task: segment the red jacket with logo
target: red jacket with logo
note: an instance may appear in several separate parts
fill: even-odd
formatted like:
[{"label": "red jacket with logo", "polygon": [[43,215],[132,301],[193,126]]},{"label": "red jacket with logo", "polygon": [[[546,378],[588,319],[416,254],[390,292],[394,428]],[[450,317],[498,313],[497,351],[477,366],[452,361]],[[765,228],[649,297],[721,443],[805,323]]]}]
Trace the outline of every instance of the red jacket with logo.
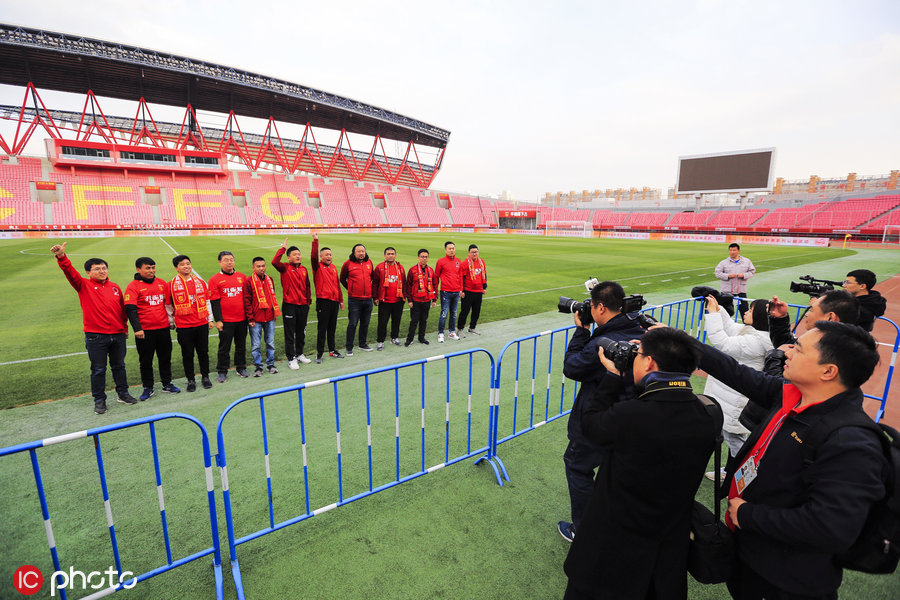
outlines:
[{"label": "red jacket with logo", "polygon": [[392,303],[404,300],[405,272],[404,268],[400,263],[395,261],[391,266],[386,262],[379,263],[376,267],[373,279],[374,297],[377,300]]},{"label": "red jacket with logo", "polygon": [[78,294],[83,314],[83,331],[88,333],[119,334],[127,332],[126,319],[123,294],[119,286],[108,279],[102,284],[80,275],[67,256],[57,257],[60,267],[69,282]]},{"label": "red jacket with logo", "polygon": [[440,290],[443,292],[458,292],[462,291],[462,276],[461,278],[462,266],[460,261],[457,257],[451,258],[445,256],[438,260],[434,269],[436,278],[440,283]]},{"label": "red jacket with logo", "polygon": [[486,267],[484,262],[480,257],[476,260],[468,259],[462,262],[461,276],[463,283],[463,288],[465,292],[471,292],[484,293],[484,284],[487,283],[486,274]]},{"label": "red jacket with logo", "polygon": [[[287,250],[283,247],[278,249],[271,263],[281,275],[282,295],[282,302],[299,305],[311,305],[311,291],[308,270],[302,265],[294,265],[280,260]],[[315,260],[318,256],[314,256],[310,259]]]},{"label": "red jacket with logo", "polygon": [[[418,302],[426,302],[436,300],[437,281],[434,270],[429,266],[426,265],[423,270],[417,263],[415,266],[411,267],[407,273],[404,294],[407,299]],[[430,278],[432,290],[428,292],[428,282]],[[422,277],[420,282],[420,273]]]},{"label": "red jacket with logo", "polygon": [[334,264],[326,265],[318,260],[318,240],[313,240],[311,252],[312,260],[312,266],[314,274],[315,292],[317,299],[326,299],[339,302],[343,302],[343,295],[339,281],[337,269]]},{"label": "red jacket with logo", "polygon": [[247,278],[243,273],[235,271],[231,274],[220,272],[211,277],[208,283],[209,299],[213,304],[214,313],[216,313],[215,301],[219,300],[221,315],[216,314],[216,319],[224,322],[233,323],[245,321],[243,294],[244,284]]},{"label": "red jacket with logo", "polygon": [[354,259],[350,259],[343,264],[340,275],[340,282],[347,289],[349,298],[365,299],[369,299],[373,298],[373,290],[372,279],[374,268],[373,263],[369,260],[358,261]]},{"label": "red jacket with logo", "polygon": [[142,279],[136,279],[129,283],[125,290],[124,305],[135,305],[142,330],[169,329],[169,318],[165,306],[165,302],[168,295],[168,282],[156,277],[152,282],[148,283]]}]

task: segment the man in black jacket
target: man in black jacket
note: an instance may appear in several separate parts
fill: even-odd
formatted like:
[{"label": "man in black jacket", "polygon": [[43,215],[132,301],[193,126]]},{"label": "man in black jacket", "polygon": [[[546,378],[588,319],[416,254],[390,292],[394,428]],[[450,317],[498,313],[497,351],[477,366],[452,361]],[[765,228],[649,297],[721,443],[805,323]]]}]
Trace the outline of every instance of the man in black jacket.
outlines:
[{"label": "man in black jacket", "polygon": [[863,395],[860,386],[870,377],[878,361],[876,344],[870,335],[857,326],[820,320],[788,350],[784,376],[790,383],[743,366],[717,350],[706,346],[700,368],[771,411],[766,419],[753,432],[739,453],[728,461],[729,507],[726,522],[735,528],[739,559],[728,586],[733,598],[740,600],[797,598],[810,599],[836,599],[843,572],[835,563],[835,555],[848,549],[859,535],[872,505],[884,496],[888,465],[877,437],[864,428],[849,426],[838,429],[818,447],[815,461],[806,465],[801,444],[823,417],[836,411],[861,411]]},{"label": "man in black jacket", "polygon": [[866,269],[857,269],[848,273],[843,283],[843,288],[859,300],[859,318],[855,323],[871,333],[875,319],[883,315],[886,309],[886,300],[879,292],[873,289],[877,281],[874,272]]},{"label": "man in black jacket", "polygon": [[[651,329],[641,339],[638,354],[634,357],[633,376],[621,377],[610,360],[600,357],[606,371],[594,398],[588,402],[581,420],[586,438],[609,452],[600,464],[592,493],[564,566],[569,582],[564,599],[686,599],[689,538],[693,501],[723,422],[721,410],[709,411],[693,393],[689,378],[700,360],[702,344],[681,330],[666,327]],[[627,402],[615,402],[630,379],[640,394]]]},{"label": "man in black jacket", "polygon": [[[579,521],[593,489],[594,471],[601,462],[601,450],[582,434],[581,415],[586,403],[592,399],[605,372],[598,355],[597,338],[604,337],[617,341],[627,341],[641,337],[644,331],[639,324],[621,311],[625,293],[621,285],[611,281],[603,281],[591,289],[591,314],[596,327],[592,335],[589,323],[584,325],[576,312],[574,316],[576,328],[566,351],[564,366],[565,377],[582,383],[569,416],[568,427],[569,443],[564,454],[564,460],[571,505],[571,522],[561,520],[558,524],[558,531],[567,541],[572,542]],[[607,404],[626,398],[632,390],[628,384],[618,398],[606,398]]]}]

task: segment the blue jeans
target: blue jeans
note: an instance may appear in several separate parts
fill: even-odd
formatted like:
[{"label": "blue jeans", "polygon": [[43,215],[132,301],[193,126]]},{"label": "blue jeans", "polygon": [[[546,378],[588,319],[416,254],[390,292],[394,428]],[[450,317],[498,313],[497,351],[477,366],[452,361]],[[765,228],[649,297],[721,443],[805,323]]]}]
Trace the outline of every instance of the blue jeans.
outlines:
[{"label": "blue jeans", "polygon": [[359,325],[359,346],[367,345],[367,339],[368,329],[374,304],[372,299],[349,298],[348,315],[348,323],[345,343],[347,351],[352,351],[357,325]]},{"label": "blue jeans", "polygon": [[[443,335],[445,324],[447,324],[450,332],[454,332],[456,328],[456,320],[457,308],[459,300],[459,292],[448,292],[440,291],[441,301],[441,312],[439,317],[438,332]],[[446,322],[449,312],[449,323]]]},{"label": "blue jeans", "polygon": [[275,361],[275,347],[274,343],[275,329],[275,320],[264,322],[255,322],[254,326],[249,329],[251,344],[251,353],[256,367],[263,367],[261,352],[261,338],[264,330],[267,355],[266,365],[273,366]]},{"label": "blue jeans", "polygon": [[106,383],[106,366],[108,361],[114,379],[116,392],[120,397],[128,393],[128,387],[125,364],[126,346],[126,334],[106,334],[85,332],[85,345],[91,364],[90,378],[91,386],[91,392],[95,402],[104,401],[108,398],[105,391]]}]

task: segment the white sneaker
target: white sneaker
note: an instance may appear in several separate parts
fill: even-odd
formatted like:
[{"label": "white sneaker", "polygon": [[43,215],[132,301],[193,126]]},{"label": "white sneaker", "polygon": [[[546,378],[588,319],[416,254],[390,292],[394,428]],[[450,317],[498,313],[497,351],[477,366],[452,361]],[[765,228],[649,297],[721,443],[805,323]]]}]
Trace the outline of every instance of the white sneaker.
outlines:
[{"label": "white sneaker", "polygon": [[295,358],[290,361],[289,360],[289,365],[288,365],[291,370],[297,370],[300,368],[299,366],[296,358]]},{"label": "white sneaker", "polygon": [[438,335],[438,342],[440,343],[444,343],[444,334],[440,333]]},{"label": "white sneaker", "polygon": [[300,363],[305,364],[310,364],[312,361],[303,354],[301,354],[294,358],[294,359]]},{"label": "white sneaker", "polygon": [[468,330],[469,333],[477,335],[481,335],[481,332],[477,331],[476,329],[470,328]]},{"label": "white sneaker", "polygon": [[448,337],[453,340],[458,340],[461,338],[454,332],[450,332]]},{"label": "white sneaker", "polygon": [[[721,468],[719,475],[719,484],[724,483],[726,478],[726,472],[724,468]],[[715,481],[715,471],[705,472],[705,477],[711,481]]]}]

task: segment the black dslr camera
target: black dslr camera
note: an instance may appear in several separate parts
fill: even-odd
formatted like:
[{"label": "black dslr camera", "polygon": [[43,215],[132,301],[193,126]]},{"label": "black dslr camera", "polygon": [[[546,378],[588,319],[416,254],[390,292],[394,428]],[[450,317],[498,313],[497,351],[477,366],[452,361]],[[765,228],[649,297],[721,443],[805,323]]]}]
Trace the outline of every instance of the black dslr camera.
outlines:
[{"label": "black dslr camera", "polygon": [[[566,314],[573,314],[578,313],[579,319],[583,325],[589,325],[594,322],[591,312],[591,300],[589,296],[584,301],[580,302],[568,297],[560,296],[558,303],[558,312]],[[591,278],[584,283],[588,294],[599,283],[598,278]]]},{"label": "black dslr camera", "polygon": [[704,308],[705,308],[705,301],[706,297],[712,295],[721,307],[725,309],[730,316],[734,316],[734,295],[725,293],[708,286],[695,286],[691,291],[692,298],[698,299],[702,299]]},{"label": "black dslr camera", "polygon": [[803,293],[813,297],[818,297],[826,292],[842,286],[843,282],[834,281],[814,278],[812,275],[805,275],[798,278],[806,283],[791,282],[789,290],[793,293]]},{"label": "black dslr camera", "polygon": [[617,342],[605,337],[597,337],[598,345],[604,350],[604,356],[613,362],[617,371],[624,372],[631,370],[635,358],[638,352],[639,346],[629,342],[619,341]]},{"label": "black dslr camera", "polygon": [[[589,297],[580,302],[568,297],[560,296],[557,308],[560,313],[569,314],[573,314],[577,313],[582,324],[587,326],[593,323],[593,318],[591,312],[591,298]],[[631,313],[638,312],[647,302],[642,295],[636,294],[632,294],[623,299],[621,310],[622,313]],[[647,315],[638,315],[638,321],[645,329],[657,322]],[[591,278],[585,282],[585,287],[589,293],[600,282],[595,278]]]}]

